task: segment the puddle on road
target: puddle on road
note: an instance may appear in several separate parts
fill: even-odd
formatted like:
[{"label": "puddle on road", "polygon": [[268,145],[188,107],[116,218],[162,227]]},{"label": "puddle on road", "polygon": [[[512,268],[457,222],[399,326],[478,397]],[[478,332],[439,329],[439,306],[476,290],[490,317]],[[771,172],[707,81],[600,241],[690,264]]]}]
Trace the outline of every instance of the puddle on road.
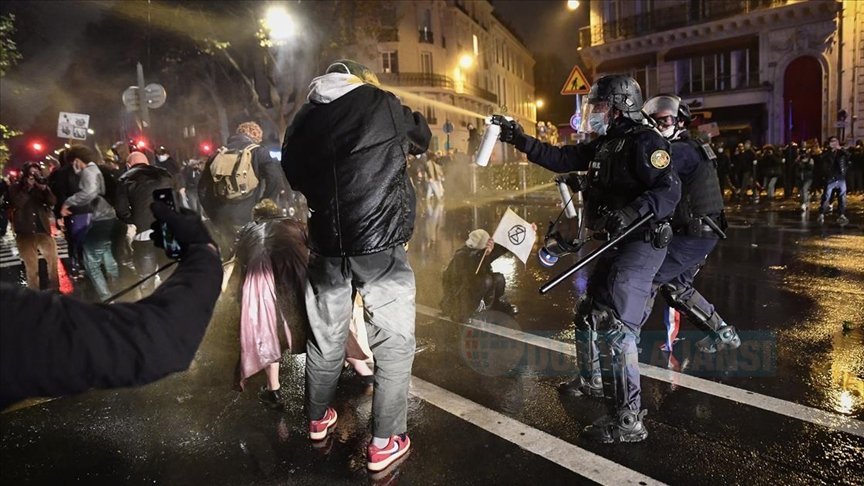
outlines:
[{"label": "puddle on road", "polygon": [[818,399],[828,409],[844,415],[857,416],[864,414],[864,236],[852,235],[838,235],[829,237],[802,241],[798,259],[820,269],[812,274],[799,273],[787,275],[784,281],[789,290],[812,300],[815,304],[814,310],[785,332],[786,337],[805,344],[811,349],[814,344],[822,346],[824,355],[818,359],[813,359],[808,382],[819,395]]}]

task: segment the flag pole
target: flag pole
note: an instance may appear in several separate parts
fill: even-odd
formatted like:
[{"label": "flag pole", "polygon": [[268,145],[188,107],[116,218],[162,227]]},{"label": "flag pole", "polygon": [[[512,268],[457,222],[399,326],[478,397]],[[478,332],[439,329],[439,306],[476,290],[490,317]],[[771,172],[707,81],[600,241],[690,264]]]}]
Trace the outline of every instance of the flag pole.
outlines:
[{"label": "flag pole", "polygon": [[485,250],[483,254],[479,263],[475,271],[475,275],[477,275],[481,267],[486,255],[489,253],[489,250]]}]

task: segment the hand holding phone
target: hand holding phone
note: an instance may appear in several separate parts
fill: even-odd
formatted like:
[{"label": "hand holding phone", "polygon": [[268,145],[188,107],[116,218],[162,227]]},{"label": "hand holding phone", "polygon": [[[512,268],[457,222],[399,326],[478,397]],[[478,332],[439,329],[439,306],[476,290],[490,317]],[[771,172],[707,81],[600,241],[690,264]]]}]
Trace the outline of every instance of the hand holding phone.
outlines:
[{"label": "hand holding phone", "polygon": [[[179,259],[182,252],[182,248],[179,242],[175,239],[174,234],[166,221],[158,221],[162,237],[163,247],[167,256],[173,259]],[[153,197],[154,201],[162,203],[169,207],[173,212],[178,212],[173,189],[168,188],[164,189],[157,189],[153,191]]]}]

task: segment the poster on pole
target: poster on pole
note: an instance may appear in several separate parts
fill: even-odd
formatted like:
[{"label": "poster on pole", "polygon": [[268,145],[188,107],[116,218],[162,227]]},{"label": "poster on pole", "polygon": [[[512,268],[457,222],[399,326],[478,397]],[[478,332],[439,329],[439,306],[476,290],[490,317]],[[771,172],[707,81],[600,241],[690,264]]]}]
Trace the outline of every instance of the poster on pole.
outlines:
[{"label": "poster on pole", "polygon": [[87,131],[89,127],[89,115],[85,114],[81,114],[64,112],[60,112],[58,121],[57,136],[61,138],[66,138],[78,140],[86,140],[87,136]]}]

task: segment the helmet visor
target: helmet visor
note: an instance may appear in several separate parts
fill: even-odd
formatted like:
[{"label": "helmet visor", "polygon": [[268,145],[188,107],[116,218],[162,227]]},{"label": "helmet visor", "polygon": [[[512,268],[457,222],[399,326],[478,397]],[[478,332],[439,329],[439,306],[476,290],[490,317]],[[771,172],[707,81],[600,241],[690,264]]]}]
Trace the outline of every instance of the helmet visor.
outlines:
[{"label": "helmet visor", "polygon": [[606,100],[599,100],[589,101],[588,95],[584,95],[582,103],[582,112],[579,131],[585,133],[599,133],[598,126],[603,125],[608,125],[610,105]]},{"label": "helmet visor", "polygon": [[652,98],[645,102],[642,110],[652,118],[659,127],[667,127],[677,123],[677,117],[680,103],[680,99],[676,96],[660,95]]}]

